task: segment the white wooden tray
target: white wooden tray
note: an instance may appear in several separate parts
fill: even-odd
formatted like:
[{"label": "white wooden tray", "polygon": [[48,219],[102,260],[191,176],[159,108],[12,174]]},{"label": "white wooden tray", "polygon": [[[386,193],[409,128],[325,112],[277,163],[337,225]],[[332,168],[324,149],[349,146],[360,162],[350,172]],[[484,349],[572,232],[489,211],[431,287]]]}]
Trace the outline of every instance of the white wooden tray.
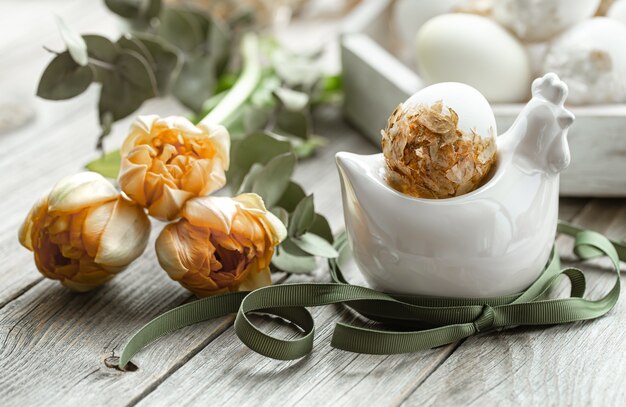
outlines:
[{"label": "white wooden tray", "polygon": [[[394,43],[390,26],[390,11],[393,0],[366,0],[346,19],[341,42],[345,97],[344,112],[347,119],[377,145],[380,141],[380,131],[385,125],[389,115],[397,105],[423,86],[423,82],[413,70],[402,63],[395,55],[390,44]],[[571,166],[561,175],[561,196],[626,197],[626,104],[568,108],[576,115],[576,121],[569,131],[569,140],[572,157]],[[503,133],[512,123],[523,104],[493,104],[499,133]]]}]

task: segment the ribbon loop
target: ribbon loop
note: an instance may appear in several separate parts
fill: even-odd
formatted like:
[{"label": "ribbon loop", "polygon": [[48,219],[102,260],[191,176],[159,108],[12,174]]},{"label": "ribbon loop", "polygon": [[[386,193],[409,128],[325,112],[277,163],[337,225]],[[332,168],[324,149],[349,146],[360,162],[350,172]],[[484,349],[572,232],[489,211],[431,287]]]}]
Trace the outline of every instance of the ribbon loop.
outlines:
[{"label": "ribbon loop", "polygon": [[484,304],[483,308],[481,313],[477,319],[473,321],[473,325],[477,333],[480,332],[484,332],[494,328],[495,314],[494,310],[489,304]]},{"label": "ribbon loop", "polygon": [[[275,359],[290,360],[306,356],[312,349],[315,329],[313,319],[306,307],[341,303],[371,320],[394,327],[403,327],[400,331],[381,330],[336,323],[331,346],[348,351],[375,354],[392,354],[413,352],[443,345],[498,327],[554,324],[593,319],[608,313],[618,300],[620,293],[620,260],[626,260],[626,245],[612,241],[597,232],[588,231],[572,225],[560,223],[557,231],[576,237],[574,252],[582,259],[609,256],[617,280],[609,293],[597,300],[584,300],[585,280],[583,272],[572,267],[561,271],[558,253],[553,250],[550,260],[538,279],[523,292],[495,298],[452,298],[386,294],[364,287],[349,284],[341,272],[342,259],[349,255],[346,234],[338,235],[334,244],[341,258],[329,260],[331,283],[305,283],[265,287],[252,292],[232,293],[200,300],[177,307],[152,320],[135,334],[124,347],[120,356],[121,369],[142,348],[159,337],[178,329],[201,321],[236,313],[235,330],[241,341],[258,353]],[[304,334],[300,338],[285,340],[275,338],[261,331],[247,317],[250,312],[268,313],[287,320],[301,328]],[[573,283],[568,298],[550,299],[550,292],[563,274]]]}]

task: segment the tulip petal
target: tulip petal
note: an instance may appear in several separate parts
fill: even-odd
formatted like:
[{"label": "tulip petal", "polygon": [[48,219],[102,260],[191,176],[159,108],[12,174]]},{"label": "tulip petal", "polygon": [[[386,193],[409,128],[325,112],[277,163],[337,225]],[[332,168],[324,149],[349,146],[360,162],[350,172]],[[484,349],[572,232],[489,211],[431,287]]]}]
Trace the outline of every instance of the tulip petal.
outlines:
[{"label": "tulip petal", "polygon": [[47,200],[48,196],[45,195],[36,202],[30,210],[20,228],[18,234],[19,242],[26,248],[33,251],[32,232],[35,225],[38,222],[45,216],[48,207]]},{"label": "tulip petal", "polygon": [[102,234],[110,218],[116,202],[107,202],[107,203],[89,208],[84,222],[82,226],[82,238],[86,253],[92,258],[95,258],[99,250]]},{"label": "tulip petal", "polygon": [[94,259],[95,263],[111,266],[126,266],[142,254],[147,244],[150,231],[150,223],[142,208],[135,204],[121,197],[120,197],[115,204],[109,220],[102,233],[97,253]]},{"label": "tulip petal", "polygon": [[233,199],[241,204],[244,208],[248,210],[253,211],[260,213],[265,213],[267,210],[263,201],[262,197],[255,193],[245,193],[237,196],[233,198]]},{"label": "tulip petal", "polygon": [[143,115],[137,117],[135,121],[132,124],[128,135],[124,141],[120,150],[121,156],[125,157],[130,151],[134,147],[140,144],[146,144],[150,142],[150,136],[151,130],[155,122],[159,120],[159,115]]},{"label": "tulip petal", "polygon": [[224,126],[212,124],[200,123],[198,127],[208,134],[216,149],[216,157],[220,159],[224,170],[228,170],[229,166],[230,150],[230,136],[228,130]]},{"label": "tulip petal", "polygon": [[233,221],[237,212],[237,207],[232,198],[224,197],[207,196],[205,197],[200,197],[189,200],[183,209],[182,216],[194,225],[204,227],[227,234],[230,234]]},{"label": "tulip petal", "polygon": [[173,188],[166,184],[163,188],[163,192],[159,198],[154,201],[148,208],[149,214],[160,220],[170,221],[180,217],[181,210],[185,204],[194,195],[189,192]]},{"label": "tulip petal", "polygon": [[48,209],[52,212],[70,212],[93,205],[97,203],[104,202],[116,199],[119,194],[113,185],[98,173],[92,172],[82,172],[64,178],[55,185],[49,195],[48,202]]},{"label": "tulip petal", "polygon": [[201,135],[205,132],[201,129],[193,124],[190,120],[182,116],[167,116],[169,117],[162,118],[154,123],[154,127],[156,128],[157,132],[153,132],[154,135],[163,130],[177,130],[187,135]]},{"label": "tulip petal", "polygon": [[155,248],[158,260],[161,266],[173,280],[180,280],[189,270],[182,264],[178,250],[179,242],[176,236],[176,228],[175,224],[169,224],[160,233],[155,243]]},{"label": "tulip petal", "polygon": [[260,270],[253,269],[249,271],[244,279],[239,286],[237,291],[252,291],[262,287],[268,286],[272,284],[271,275],[269,268],[265,268]]},{"label": "tulip petal", "polygon": [[265,215],[265,220],[267,221],[274,232],[274,244],[276,245],[284,240],[287,236],[287,230],[285,226],[281,220],[272,213],[268,211]]}]

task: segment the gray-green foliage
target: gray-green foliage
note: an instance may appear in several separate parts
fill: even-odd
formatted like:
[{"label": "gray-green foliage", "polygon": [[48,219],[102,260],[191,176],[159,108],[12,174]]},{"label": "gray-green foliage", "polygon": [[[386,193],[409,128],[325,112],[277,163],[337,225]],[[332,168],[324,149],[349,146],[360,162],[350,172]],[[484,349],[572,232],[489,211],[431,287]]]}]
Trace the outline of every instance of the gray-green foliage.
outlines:
[{"label": "gray-green foliage", "polygon": [[39,84],[38,95],[44,98],[54,100],[67,99],[78,95],[87,89],[92,82],[102,84],[98,105],[102,134],[98,141],[98,147],[102,148],[102,138],[109,133],[111,124],[135,112],[146,100],[159,96],[171,94],[194,112],[200,112],[205,101],[213,95],[220,75],[224,72],[229,60],[232,41],[230,27],[212,19],[210,15],[191,8],[162,5],[160,0],[105,0],[106,5],[114,12],[127,20],[131,30],[116,41],[97,35],[76,35],[61,21],[58,26],[69,51],[58,53],[43,73]]}]

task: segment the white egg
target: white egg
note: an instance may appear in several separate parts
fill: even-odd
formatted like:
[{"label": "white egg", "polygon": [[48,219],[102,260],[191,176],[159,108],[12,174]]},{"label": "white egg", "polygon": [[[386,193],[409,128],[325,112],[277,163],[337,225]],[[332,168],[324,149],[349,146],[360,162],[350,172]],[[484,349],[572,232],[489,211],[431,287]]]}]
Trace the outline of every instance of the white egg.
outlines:
[{"label": "white egg", "polygon": [[547,40],[577,23],[594,15],[600,4],[600,0],[499,0],[494,2],[493,9],[493,18],[501,24],[510,29],[521,39],[527,41],[536,41]]},{"label": "white egg", "polygon": [[611,18],[626,24],[626,0],[620,0],[613,4],[609,9],[607,13],[607,17]]},{"label": "white egg", "polygon": [[418,33],[416,41],[416,55],[418,71],[428,83],[432,83],[452,81],[466,83],[476,88],[491,102],[517,102],[527,99],[531,78],[529,63],[524,47],[508,32],[492,20],[479,16],[467,14],[445,14],[429,20]]},{"label": "white egg", "polygon": [[392,9],[392,16],[396,30],[402,42],[406,44],[412,44],[418,31],[426,21],[438,15],[450,12],[457,5],[464,2],[464,0],[397,0]]},{"label": "white egg", "polygon": [[626,25],[606,17],[597,17],[578,24],[562,34],[552,42],[546,56],[544,64],[544,72],[554,72],[568,85],[569,91],[568,102],[572,104],[592,104],[626,102]]},{"label": "white egg", "polygon": [[487,99],[476,89],[464,83],[450,82],[444,82],[428,86],[420,90],[407,99],[402,105],[409,111],[411,107],[426,106],[431,106],[441,101],[445,108],[454,110],[458,116],[458,120],[457,129],[461,131],[465,134],[470,134],[474,133],[478,134],[483,138],[493,138],[497,133],[497,128],[494,113]]}]

